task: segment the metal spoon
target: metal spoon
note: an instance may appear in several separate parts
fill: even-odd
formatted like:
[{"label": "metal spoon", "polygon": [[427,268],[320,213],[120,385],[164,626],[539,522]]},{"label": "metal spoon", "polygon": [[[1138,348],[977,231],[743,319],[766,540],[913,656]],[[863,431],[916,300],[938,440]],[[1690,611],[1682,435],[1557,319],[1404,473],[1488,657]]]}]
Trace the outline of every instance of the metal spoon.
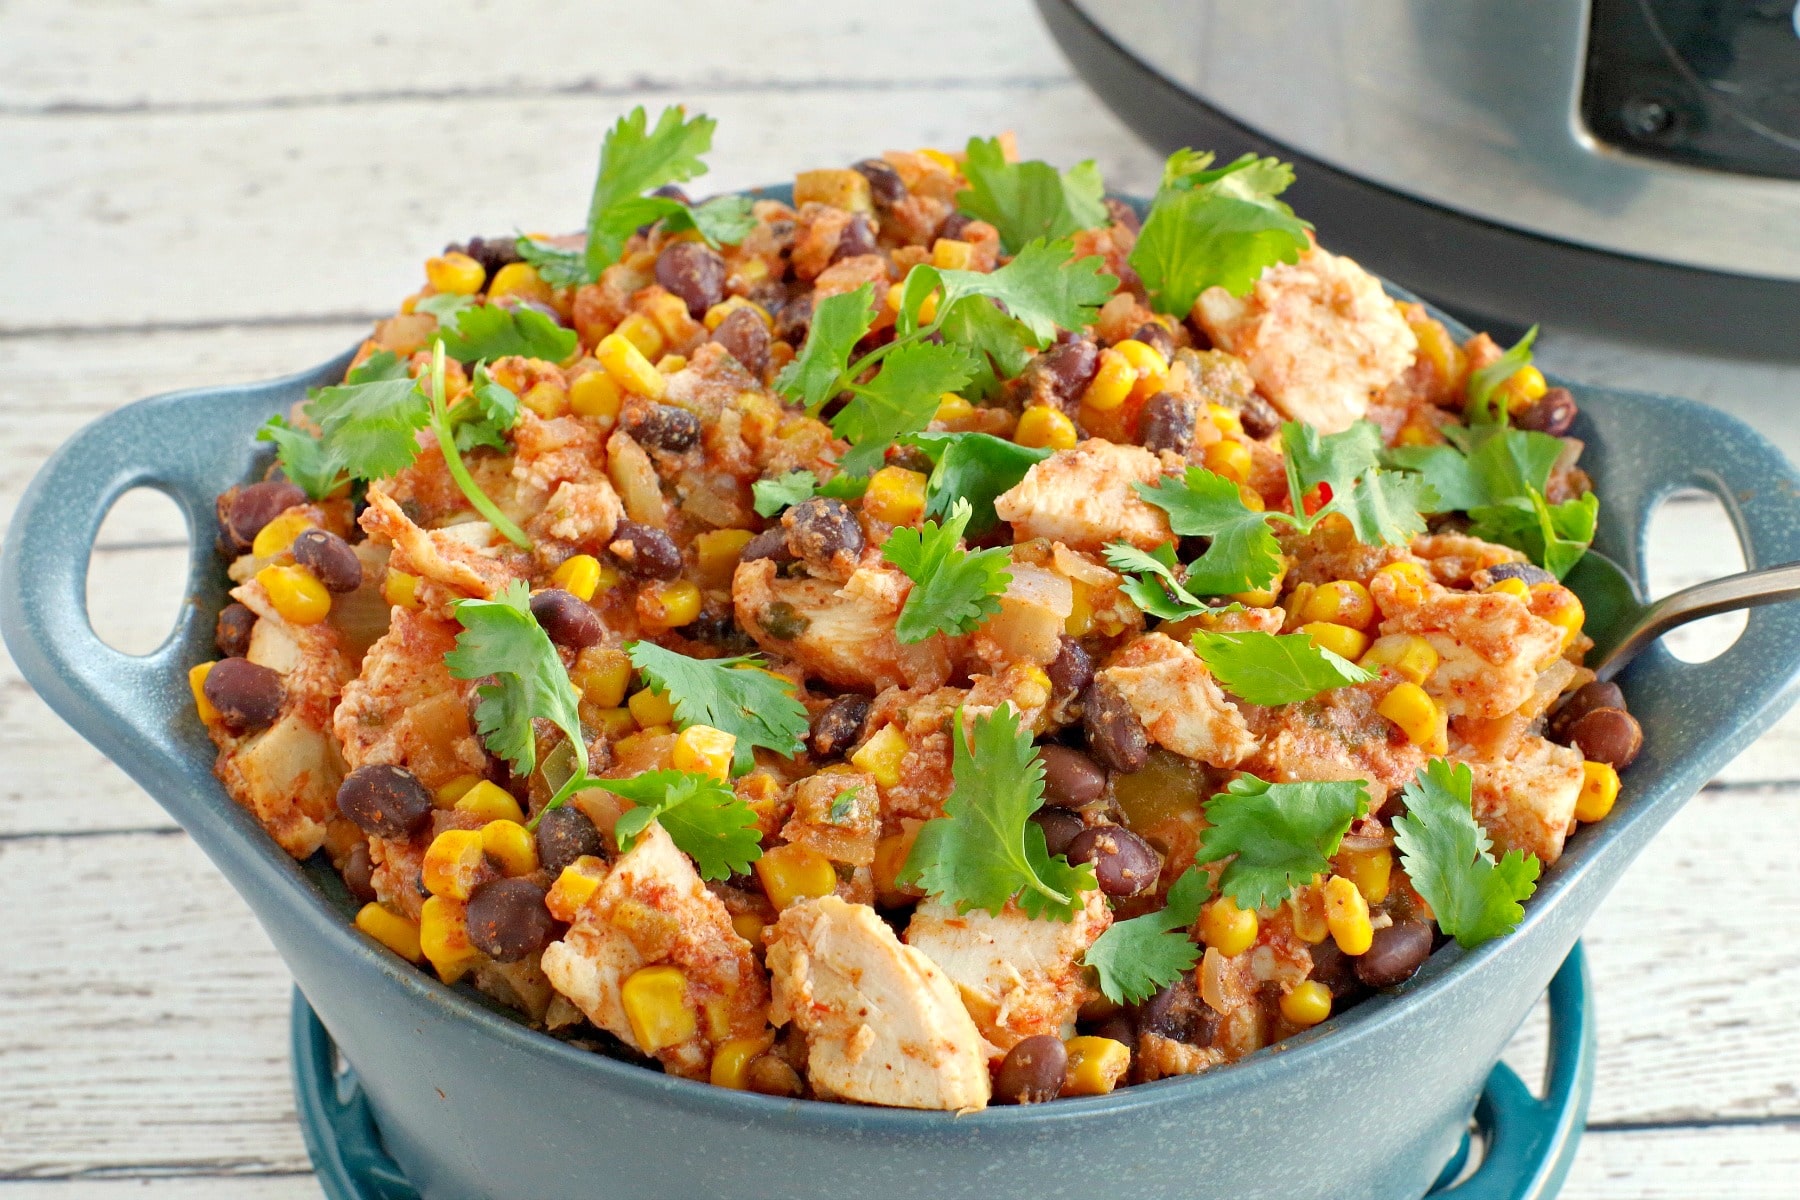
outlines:
[{"label": "metal spoon", "polygon": [[1634,584],[1619,566],[1603,555],[1590,550],[1563,581],[1581,597],[1588,613],[1587,631],[1596,643],[1588,661],[1601,681],[1612,679],[1639,653],[1674,628],[1711,615],[1800,598],[1800,562],[1775,565],[1700,583],[1648,604],[1639,599]]}]

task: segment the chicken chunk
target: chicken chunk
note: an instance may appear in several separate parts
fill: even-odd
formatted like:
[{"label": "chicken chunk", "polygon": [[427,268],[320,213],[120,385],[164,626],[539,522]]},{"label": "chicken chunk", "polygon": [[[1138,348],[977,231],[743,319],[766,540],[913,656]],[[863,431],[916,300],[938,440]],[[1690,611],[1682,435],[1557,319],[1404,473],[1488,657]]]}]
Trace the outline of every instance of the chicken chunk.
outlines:
[{"label": "chicken chunk", "polygon": [[[749,943],[736,933],[724,904],[704,885],[692,864],[660,827],[652,823],[631,850],[615,862],[563,938],[547,947],[540,962],[552,985],[598,1025],[636,1049],[658,1058],[669,1072],[691,1078],[707,1078],[714,1049],[728,1039],[758,1037],[765,1030],[769,988]],[[658,1031],[639,1030],[630,1017],[621,994],[626,982],[642,968],[666,965],[677,967],[685,978],[685,1019],[668,1018]]]},{"label": "chicken chunk", "polygon": [[1197,301],[1193,316],[1216,346],[1244,359],[1260,391],[1289,418],[1310,423],[1326,433],[1342,431],[1367,414],[1372,396],[1386,389],[1410,367],[1417,350],[1417,338],[1377,279],[1350,260],[1314,246],[1294,264],[1278,264],[1267,269],[1247,297],[1234,297],[1222,287],[1208,288]]},{"label": "chicken chunk", "polygon": [[392,568],[427,580],[448,592],[451,598],[491,598],[513,579],[525,576],[525,565],[509,544],[493,545],[492,528],[482,521],[430,531],[419,528],[377,483],[368,489],[368,506],[359,521],[371,536],[384,537],[393,544]]},{"label": "chicken chunk", "polygon": [[323,728],[291,711],[267,729],[241,739],[233,739],[223,747],[214,771],[234,800],[251,812],[289,854],[303,860],[323,846],[327,823],[336,813],[335,797],[345,769]]},{"label": "chicken chunk", "polygon": [[1507,594],[1455,592],[1433,586],[1417,606],[1396,602],[1397,592],[1378,579],[1371,590],[1386,619],[1380,625],[1381,634],[1414,634],[1424,637],[1439,654],[1439,664],[1424,686],[1451,717],[1497,718],[1513,712],[1533,699],[1538,674],[1560,656],[1565,630],[1533,613],[1517,598]]},{"label": "chicken chunk", "polygon": [[991,1096],[987,1046],[948,977],[923,952],[902,943],[872,908],[827,896],[787,908],[774,927],[767,954],[773,985],[772,1020],[779,1025],[794,1023],[807,1039],[807,1074],[814,1089],[822,1095],[895,1107],[960,1111],[984,1109]]},{"label": "chicken chunk", "polygon": [[1469,763],[1473,778],[1471,795],[1474,815],[1493,838],[1499,852],[1515,849],[1534,854],[1547,865],[1559,859],[1565,838],[1574,824],[1573,816],[1582,781],[1582,756],[1579,750],[1550,743],[1540,736],[1525,736],[1510,757],[1502,761]]},{"label": "chicken chunk", "polygon": [[1174,753],[1218,767],[1235,766],[1257,748],[1241,712],[1228,700],[1204,664],[1190,649],[1161,633],[1150,633],[1135,639],[1111,658],[1099,674],[1126,699],[1153,739]]},{"label": "chicken chunk", "polygon": [[1162,474],[1162,459],[1141,447],[1114,443],[1103,439],[1087,439],[1072,449],[1059,451],[1030,468],[1020,483],[994,500],[997,514],[1013,525],[1016,541],[1042,537],[1058,540],[1075,549],[1098,550],[1113,541],[1123,540],[1147,550],[1172,539],[1166,515],[1137,495],[1131,484],[1155,482]]},{"label": "chicken chunk", "polygon": [[459,775],[483,773],[487,758],[469,720],[469,700],[474,684],[451,677],[443,656],[455,647],[456,626],[446,621],[401,607],[393,608],[389,631],[372,645],[364,658],[361,675],[345,687],[331,724],[351,769],[373,763],[403,765],[429,786],[437,786]]},{"label": "chicken chunk", "polygon": [[955,641],[938,634],[908,645],[897,638],[894,627],[912,584],[901,572],[883,567],[858,567],[844,583],[812,578],[778,579],[774,560],[761,559],[741,564],[734,575],[733,598],[738,623],[769,653],[794,660],[809,673],[837,686],[874,691],[893,686],[933,688],[942,685],[950,676]]},{"label": "chicken chunk", "polygon": [[1100,891],[1087,892],[1084,909],[1068,922],[1049,917],[1030,918],[1011,904],[998,916],[980,910],[961,915],[941,899],[928,899],[917,907],[905,933],[906,943],[926,954],[959,989],[964,1005],[984,1037],[1002,1053],[1027,1037],[1042,1034],[1065,1037],[1071,1033],[1078,1008],[1094,996],[1081,962],[1087,950],[1112,922],[1112,914]]},{"label": "chicken chunk", "polygon": [[1378,812],[1389,796],[1413,777],[1427,758],[1424,749],[1412,743],[1392,722],[1375,711],[1375,706],[1392,688],[1392,682],[1380,682],[1330,689],[1303,703],[1266,708],[1247,706],[1248,718],[1259,745],[1243,765],[1253,773],[1274,783],[1357,779],[1366,782],[1372,807]]}]

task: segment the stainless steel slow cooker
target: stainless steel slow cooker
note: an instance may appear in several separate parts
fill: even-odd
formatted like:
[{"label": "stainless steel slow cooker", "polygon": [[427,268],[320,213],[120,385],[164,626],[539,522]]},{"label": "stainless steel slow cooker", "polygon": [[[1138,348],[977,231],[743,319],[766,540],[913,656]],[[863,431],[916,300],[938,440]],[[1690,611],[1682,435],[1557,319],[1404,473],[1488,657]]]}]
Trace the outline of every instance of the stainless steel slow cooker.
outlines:
[{"label": "stainless steel slow cooker", "polygon": [[1161,145],[1276,154],[1297,163],[1293,205],[1330,233],[1334,246],[1452,307],[1507,324],[1547,323],[1727,353],[1800,358],[1800,5],[1793,0],[1038,0],[1049,27],[1087,83],[1138,133]]}]

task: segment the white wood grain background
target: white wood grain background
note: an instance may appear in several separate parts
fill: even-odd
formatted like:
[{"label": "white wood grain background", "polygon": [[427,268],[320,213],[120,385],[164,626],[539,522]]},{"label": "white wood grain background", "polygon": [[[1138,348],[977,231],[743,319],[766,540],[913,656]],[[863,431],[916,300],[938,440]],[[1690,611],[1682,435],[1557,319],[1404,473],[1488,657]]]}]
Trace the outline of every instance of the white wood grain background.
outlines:
[{"label": "white wood grain background", "polygon": [[[347,0],[0,0],[0,339],[0,520],[46,454],[83,423],[140,395],[290,372],[337,351],[418,282],[420,260],[452,238],[579,223],[601,130],[627,106],[685,101],[721,118],[711,182],[724,189],[895,147],[959,143],[970,133],[1014,128],[1028,154],[1067,161],[1093,156],[1122,190],[1151,185],[1158,163],[1069,73],[1024,0],[894,5],[698,0],[683,5],[406,0],[373,6]],[[0,1200],[286,1200],[319,1196],[293,1118],[286,1051],[287,975],[240,902],[160,808],[52,716],[0,658],[0,903],[9,942],[0,959]],[[1800,718],[1763,737],[1685,810],[1609,899],[1587,936],[1598,993],[1602,1053],[1592,1119],[1566,1197],[1796,1197],[1800,1178],[1800,883],[1790,849],[1800,806]],[[154,646],[177,605],[186,538],[168,505],[125,503],[110,518],[95,557],[90,605],[97,627],[128,650]],[[1678,501],[1655,522],[1657,583],[1669,589],[1738,565],[1716,507]],[[1609,382],[1677,379],[1730,405],[1758,386],[1793,388],[1792,372],[1769,367],[1735,392],[1705,365],[1551,340]],[[1731,637],[1730,620],[1682,639],[1696,656]],[[1541,1033],[1528,1025],[1511,1054],[1522,1067],[1541,1058]]]}]

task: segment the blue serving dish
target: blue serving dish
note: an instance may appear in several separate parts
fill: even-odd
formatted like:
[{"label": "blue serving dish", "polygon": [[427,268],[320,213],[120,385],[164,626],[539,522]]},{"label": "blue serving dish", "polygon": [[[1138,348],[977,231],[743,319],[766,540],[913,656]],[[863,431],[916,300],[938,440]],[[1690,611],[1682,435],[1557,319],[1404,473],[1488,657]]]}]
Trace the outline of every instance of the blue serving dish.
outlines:
[{"label": "blue serving dish", "polygon": [[[1609,820],[1579,833],[1543,879],[1518,931],[1470,952],[1441,948],[1412,981],[1229,1068],[1047,1105],[956,1115],[791,1101],[709,1087],[573,1048],[516,1022],[465,989],[448,989],[352,929],[350,899],[326,866],[291,861],[212,777],[213,748],[193,712],[184,672],[212,654],[213,618],[223,599],[224,576],[213,549],[213,497],[257,466],[256,426],[315,386],[339,381],[349,354],[301,374],[261,384],[173,393],[128,406],[79,432],[46,463],[19,504],[0,562],[0,629],[24,676],[52,708],[164,804],[249,903],[357,1078],[388,1154],[426,1200],[707,1200],[777,1196],[792,1200],[903,1196],[955,1200],[1231,1197],[1235,1200],[1389,1200],[1426,1195],[1456,1151],[1504,1045],[1569,954],[1585,922],[1632,859],[1676,810],[1794,701],[1800,668],[1800,605],[1756,609],[1735,645],[1707,664],[1683,664],[1656,647],[1620,679],[1646,743]],[[1696,486],[1720,497],[1754,567],[1800,559],[1800,475],[1761,437],[1736,420],[1689,401],[1575,385],[1587,467],[1603,500],[1598,547],[1640,580],[1647,518],[1671,491]],[[167,642],[141,658],[111,650],[91,632],[84,604],[88,549],[111,502],[137,485],[165,491],[185,513],[192,537],[187,606]],[[1511,1177],[1485,1170],[1450,1194],[1484,1200],[1552,1195],[1555,1168],[1531,1168]],[[1502,1138],[1491,1161],[1531,1161]],[[1551,1075],[1574,1071],[1583,1054],[1556,1056]]]}]

